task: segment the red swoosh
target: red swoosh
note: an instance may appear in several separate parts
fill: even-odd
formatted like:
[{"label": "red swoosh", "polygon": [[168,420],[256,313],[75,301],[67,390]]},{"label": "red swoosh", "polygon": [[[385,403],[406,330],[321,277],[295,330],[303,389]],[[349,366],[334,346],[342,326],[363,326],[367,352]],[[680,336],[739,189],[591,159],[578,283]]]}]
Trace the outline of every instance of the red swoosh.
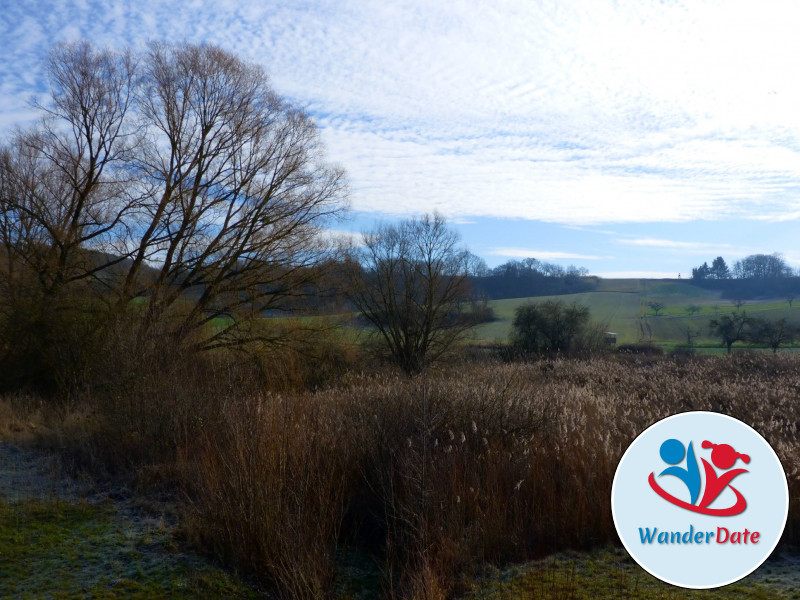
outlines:
[{"label": "red swoosh", "polygon": [[734,505],[728,508],[720,509],[715,509],[697,506],[690,504],[673,496],[661,488],[655,481],[654,473],[651,473],[648,479],[651,488],[660,496],[671,503],[687,510],[698,513],[715,516],[731,516],[739,514],[745,510],[747,506],[746,500],[740,492],[732,486],[728,486],[733,490],[736,495],[737,500]]}]

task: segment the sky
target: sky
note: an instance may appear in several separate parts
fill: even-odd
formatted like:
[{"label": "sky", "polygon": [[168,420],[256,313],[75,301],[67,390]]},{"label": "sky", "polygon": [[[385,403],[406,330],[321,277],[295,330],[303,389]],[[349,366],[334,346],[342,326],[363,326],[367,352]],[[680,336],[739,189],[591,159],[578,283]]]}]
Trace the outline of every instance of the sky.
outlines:
[{"label": "sky", "polygon": [[750,253],[781,253],[792,267],[800,267],[800,12],[798,2],[601,0],[383,1],[157,0],[8,0],[0,14],[0,136],[36,117],[29,100],[46,92],[42,61],[51,44],[85,38],[99,46],[143,48],[150,40],[214,43],[266,68],[277,92],[307,110],[318,123],[331,161],[347,169],[351,191],[351,218],[336,228],[357,233],[384,222],[438,210],[447,217],[469,248],[493,266],[514,258],[531,257],[563,265],[573,264],[605,277],[688,277],[693,267],[722,255],[730,265]]}]

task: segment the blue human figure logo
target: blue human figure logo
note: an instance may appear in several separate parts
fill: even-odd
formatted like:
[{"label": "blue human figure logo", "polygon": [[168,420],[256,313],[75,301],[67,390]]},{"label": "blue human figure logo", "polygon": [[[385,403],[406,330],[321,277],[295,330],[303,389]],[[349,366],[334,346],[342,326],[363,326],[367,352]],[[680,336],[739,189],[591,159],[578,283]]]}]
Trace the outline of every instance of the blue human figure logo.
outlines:
[{"label": "blue human figure logo", "polygon": [[[694,505],[699,496],[701,485],[700,472],[691,441],[687,451],[684,447],[683,443],[676,439],[668,439],[661,444],[660,451],[660,457],[668,464],[673,465],[662,471],[658,476],[668,475],[672,475],[677,477],[682,480],[687,487],[690,494],[690,504]],[[675,466],[683,460],[686,455],[686,468]]]}]

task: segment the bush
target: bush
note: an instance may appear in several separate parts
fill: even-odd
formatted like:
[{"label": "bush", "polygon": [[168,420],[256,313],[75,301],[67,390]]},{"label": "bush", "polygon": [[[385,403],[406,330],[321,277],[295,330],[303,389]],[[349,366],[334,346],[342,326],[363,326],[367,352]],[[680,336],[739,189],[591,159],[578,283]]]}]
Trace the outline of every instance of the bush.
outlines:
[{"label": "bush", "polygon": [[696,356],[696,349],[692,346],[684,345],[686,346],[676,346],[669,354],[670,357],[675,359],[682,360],[688,359],[692,358]]},{"label": "bush", "polygon": [[26,389],[51,397],[64,397],[76,393],[85,383],[95,361],[101,352],[100,341],[105,324],[100,303],[89,295],[76,290],[69,294],[46,296],[31,286],[19,286],[14,293],[0,297],[0,391],[6,392]]},{"label": "bush", "polygon": [[604,349],[605,343],[603,328],[590,324],[590,312],[588,308],[577,304],[567,305],[561,301],[549,300],[541,303],[529,303],[517,307],[512,324],[511,342],[514,349],[525,354],[566,354],[571,355],[596,353]]},{"label": "bush", "polygon": [[227,404],[216,423],[209,423],[196,443],[192,444],[185,455],[190,499],[186,514],[187,529],[195,543],[206,548],[228,563],[277,585],[282,595],[294,598],[330,598],[335,578],[334,559],[337,542],[349,494],[353,487],[354,467],[352,439],[341,430],[336,409],[329,403],[295,399],[290,396],[261,395],[247,400]]}]

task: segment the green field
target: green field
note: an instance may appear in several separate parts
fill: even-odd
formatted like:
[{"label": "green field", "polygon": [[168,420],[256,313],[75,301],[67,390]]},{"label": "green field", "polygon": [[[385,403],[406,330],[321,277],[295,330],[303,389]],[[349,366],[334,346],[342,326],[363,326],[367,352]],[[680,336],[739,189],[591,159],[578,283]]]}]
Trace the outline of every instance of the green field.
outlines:
[{"label": "green field", "polygon": [[[718,346],[721,342],[709,335],[709,320],[736,310],[732,301],[720,298],[720,292],[704,289],[693,285],[688,281],[632,279],[601,280],[596,291],[570,295],[494,300],[489,303],[495,311],[496,320],[479,326],[473,331],[474,341],[481,343],[505,342],[509,336],[515,309],[522,304],[529,302],[540,302],[550,299],[562,300],[569,303],[575,302],[588,306],[593,320],[602,324],[606,330],[617,334],[617,344],[635,343],[650,335],[653,343],[670,347],[687,343],[687,330],[697,334],[692,341],[699,346]],[[800,303],[791,309],[784,298],[773,298],[768,300],[749,301],[740,308],[750,316],[774,320],[785,317],[800,326]],[[665,307],[657,317],[647,304],[655,301],[663,303]],[[691,304],[701,309],[691,315],[687,310]]]}]

